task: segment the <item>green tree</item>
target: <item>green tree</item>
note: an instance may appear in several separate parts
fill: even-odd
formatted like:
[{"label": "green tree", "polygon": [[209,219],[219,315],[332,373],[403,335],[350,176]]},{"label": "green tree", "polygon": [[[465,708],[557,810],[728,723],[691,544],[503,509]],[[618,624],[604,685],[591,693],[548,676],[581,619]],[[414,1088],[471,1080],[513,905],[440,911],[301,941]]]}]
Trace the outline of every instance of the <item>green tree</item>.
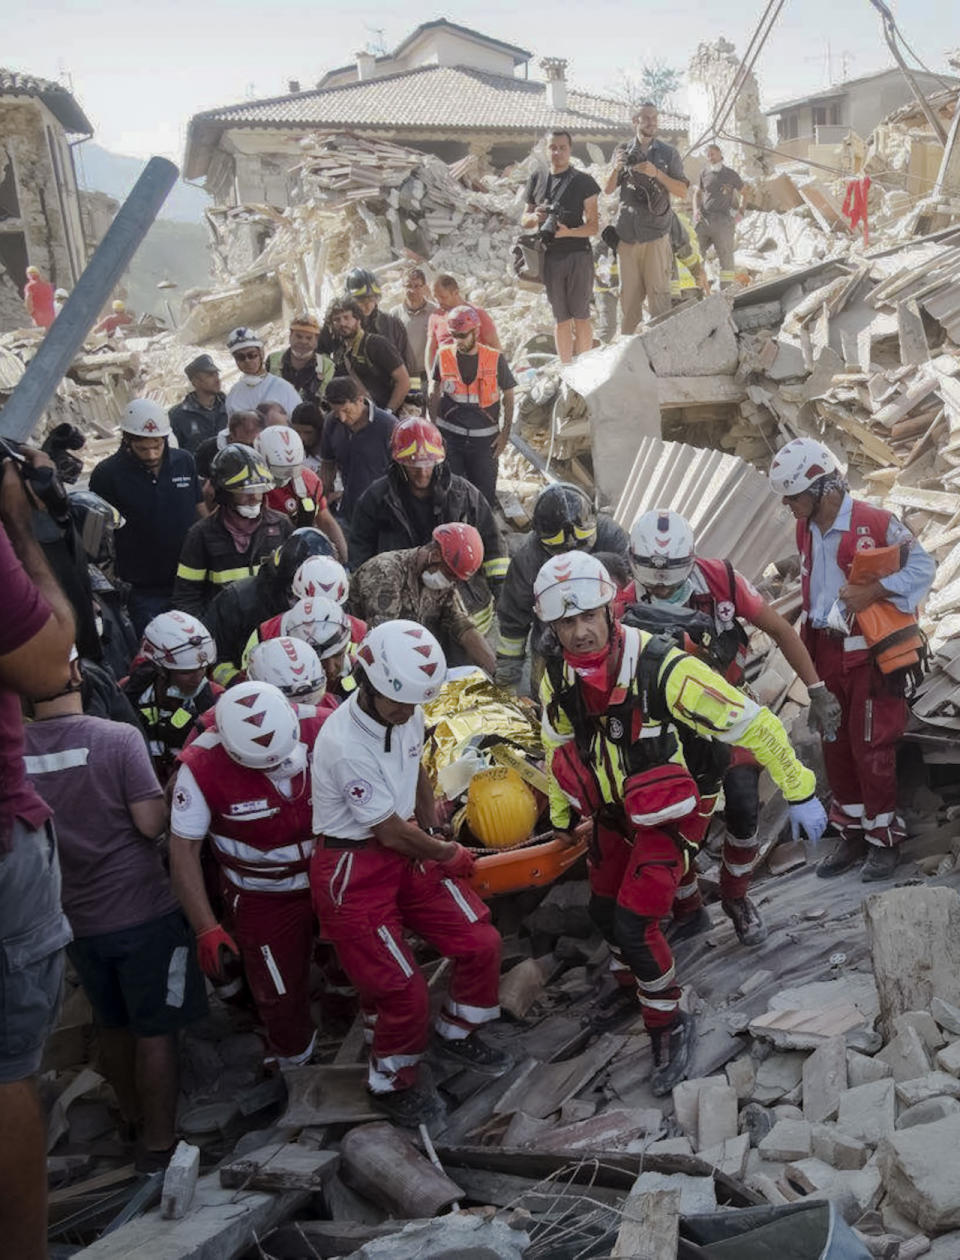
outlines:
[{"label": "green tree", "polygon": [[642,65],[639,78],[621,71],[618,81],[610,94],[616,99],[632,105],[648,100],[652,101],[660,108],[671,108],[673,95],[679,90],[682,82],[682,70],[668,66],[661,58]]}]

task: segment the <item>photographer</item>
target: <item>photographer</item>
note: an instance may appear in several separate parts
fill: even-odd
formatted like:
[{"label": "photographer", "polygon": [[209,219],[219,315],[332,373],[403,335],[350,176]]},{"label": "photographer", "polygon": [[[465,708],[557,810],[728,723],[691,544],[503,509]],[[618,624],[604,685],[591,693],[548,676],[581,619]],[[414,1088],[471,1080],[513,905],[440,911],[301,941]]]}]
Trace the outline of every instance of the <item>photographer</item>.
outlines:
[{"label": "photographer", "polygon": [[645,102],[634,111],[632,118],[637,133],[630,145],[619,149],[604,191],[609,195],[619,188],[620,204],[615,226],[619,237],[618,256],[621,288],[622,334],[633,334],[641,320],[645,298],[651,318],[669,313],[671,306],[670,284],[672,267],[672,253],[669,235],[671,216],[670,196],[685,197],[689,185],[677,149],[657,138],[658,110],[652,102]]},{"label": "photographer", "polygon": [[555,130],[549,134],[547,146],[550,160],[550,172],[531,175],[526,192],[526,208],[522,221],[523,228],[537,229],[545,246],[544,283],[555,321],[555,337],[557,352],[562,363],[570,363],[574,355],[590,350],[593,340],[590,306],[594,281],[594,264],[590,241],[599,231],[598,206],[599,186],[591,176],[571,166],[572,141],[569,131]]}]

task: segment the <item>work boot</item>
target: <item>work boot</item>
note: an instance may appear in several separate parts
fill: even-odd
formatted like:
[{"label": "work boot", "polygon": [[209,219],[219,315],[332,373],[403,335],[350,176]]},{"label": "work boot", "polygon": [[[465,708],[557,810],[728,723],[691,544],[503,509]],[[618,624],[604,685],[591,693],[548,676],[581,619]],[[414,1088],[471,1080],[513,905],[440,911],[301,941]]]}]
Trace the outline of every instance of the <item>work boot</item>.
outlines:
[{"label": "work boot", "polygon": [[465,1038],[453,1040],[439,1036],[434,1037],[431,1049],[432,1053],[443,1062],[486,1076],[494,1078],[501,1076],[513,1065],[513,1059],[507,1052],[484,1041],[475,1033]]},{"label": "work boot", "polygon": [[389,1117],[391,1121],[403,1127],[417,1129],[420,1124],[426,1124],[443,1119],[446,1115],[446,1106],[434,1086],[420,1083],[409,1088],[383,1093],[373,1093],[372,1098],[375,1106]]},{"label": "work boot", "polygon": [[867,855],[861,873],[861,882],[874,882],[891,878],[898,864],[899,858],[898,850],[895,846],[883,847],[867,843]]},{"label": "work boot", "polygon": [[679,1011],[676,1022],[668,1029],[651,1031],[651,1037],[655,1065],[651,1080],[651,1090],[655,1096],[662,1097],[670,1093],[673,1087],[686,1077],[696,1039],[696,1018],[688,1012]]},{"label": "work boot", "polygon": [[704,932],[709,931],[712,927],[712,921],[705,907],[702,906],[692,914],[682,917],[673,919],[664,933],[667,943],[672,947],[680,943],[691,939]]},{"label": "work boot", "polygon": [[821,878],[832,878],[838,876],[856,865],[863,859],[866,842],[861,832],[854,835],[842,835],[831,853],[821,860],[816,869],[817,876]]},{"label": "work boot", "polygon": [[581,1024],[598,1031],[618,1025],[629,1016],[637,1017],[640,1012],[635,980],[631,979],[631,983],[626,985],[615,982],[593,1002],[590,1011],[581,1019]]},{"label": "work boot", "polygon": [[721,901],[722,908],[732,922],[737,936],[741,944],[751,946],[761,944],[767,937],[768,931],[756,907],[747,896]]}]

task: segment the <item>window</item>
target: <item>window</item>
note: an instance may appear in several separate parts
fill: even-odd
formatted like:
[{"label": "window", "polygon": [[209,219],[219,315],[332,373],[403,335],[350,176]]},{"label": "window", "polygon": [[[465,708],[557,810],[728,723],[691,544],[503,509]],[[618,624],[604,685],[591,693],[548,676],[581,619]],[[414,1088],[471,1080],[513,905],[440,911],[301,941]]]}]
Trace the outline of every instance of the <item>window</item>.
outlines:
[{"label": "window", "polygon": [[7,219],[20,217],[20,210],[17,186],[12,156],[0,147],[0,222]]}]

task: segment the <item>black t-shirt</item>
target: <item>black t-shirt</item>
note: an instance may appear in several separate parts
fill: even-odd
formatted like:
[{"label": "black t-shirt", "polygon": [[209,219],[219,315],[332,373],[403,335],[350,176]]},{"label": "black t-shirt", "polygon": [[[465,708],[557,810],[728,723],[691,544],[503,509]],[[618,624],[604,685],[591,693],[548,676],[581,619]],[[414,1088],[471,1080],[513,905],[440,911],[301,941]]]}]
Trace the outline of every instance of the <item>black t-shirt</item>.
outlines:
[{"label": "black t-shirt", "polygon": [[420,499],[412,493],[405,481],[400,490],[400,498],[404,511],[414,533],[416,545],[422,546],[431,541],[433,531],[438,522],[435,515],[434,498],[432,493]]},{"label": "black t-shirt", "polygon": [[[457,423],[468,428],[479,427],[478,420],[483,423],[483,417],[487,417],[495,423],[499,423],[501,406],[499,401],[484,409],[466,404],[455,402],[442,394],[439,412],[440,417],[447,419],[456,419]],[[475,381],[479,362],[479,355],[457,353],[458,370],[464,383],[468,385]],[[516,381],[504,357],[500,353],[497,363],[497,384],[501,394],[505,391],[516,387]],[[434,364],[433,379],[438,382],[441,377],[439,359]]]},{"label": "black t-shirt", "polygon": [[705,217],[717,219],[729,218],[732,212],[734,194],[743,187],[743,182],[738,173],[724,164],[719,171],[715,171],[709,166],[702,170],[699,177],[702,211]]},{"label": "black t-shirt", "polygon": [[[592,177],[585,172],[569,168],[560,174],[542,173],[532,175],[527,183],[526,200],[528,207],[558,200],[561,208],[560,222],[567,227],[573,228],[582,226],[585,221],[584,205],[587,200],[600,194],[600,187]],[[547,251],[554,255],[559,255],[590,250],[590,242],[588,237],[558,238],[547,244]]]},{"label": "black t-shirt", "polygon": [[349,518],[358,499],[373,482],[386,474],[391,464],[390,446],[392,433],[396,423],[394,415],[373,407],[369,423],[355,434],[334,417],[325,426],[321,446],[321,460],[336,462],[340,470],[344,488],[339,510],[344,516]]},{"label": "black t-shirt", "polygon": [[352,344],[340,348],[340,363],[365,386],[375,405],[383,410],[387,408],[394,386],[392,374],[397,368],[404,365],[403,357],[387,339],[377,334],[365,333],[355,349]]}]

